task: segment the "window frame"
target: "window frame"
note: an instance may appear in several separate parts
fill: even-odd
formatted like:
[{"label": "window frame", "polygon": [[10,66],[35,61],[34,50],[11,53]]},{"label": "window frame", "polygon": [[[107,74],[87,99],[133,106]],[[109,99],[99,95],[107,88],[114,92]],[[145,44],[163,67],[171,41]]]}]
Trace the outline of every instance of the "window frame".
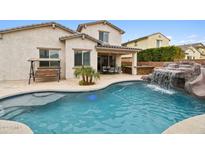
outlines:
[{"label": "window frame", "polygon": [[[76,50],[75,48],[74,53],[74,67],[88,66],[91,66],[91,50],[87,50],[79,49]],[[81,57],[81,65],[76,65],[76,60],[75,62],[76,57],[75,59],[76,52],[78,52],[82,54]],[[84,57],[84,53],[89,53],[89,63],[88,61],[89,64],[88,65],[84,65],[84,59],[85,61]]]},{"label": "window frame", "polygon": [[[56,49],[42,48],[37,49],[39,50],[39,59],[55,59],[59,59],[60,55],[60,49]],[[51,64],[54,63],[56,63],[56,61],[41,61],[39,63],[39,67],[43,68],[44,67],[52,68],[56,67],[60,67],[61,66],[56,66],[59,64],[55,65]],[[47,57],[45,58],[41,58],[40,55],[41,55],[40,52],[42,51],[47,51],[48,53],[48,58]],[[52,58],[49,56],[51,56],[50,52],[51,52],[54,51],[58,53],[58,58]],[[48,63],[48,66],[41,66],[41,63],[45,63],[46,62]]]},{"label": "window frame", "polygon": [[[162,40],[156,40],[156,47],[158,48],[162,47]],[[158,43],[159,41],[159,45]]]},{"label": "window frame", "polygon": [[[100,29],[99,34],[99,40],[102,41],[106,43],[109,43],[109,32],[107,31],[101,31]],[[106,32],[107,36],[107,41],[105,41],[104,37],[106,36],[104,35]],[[100,36],[100,33],[104,34],[102,36],[102,40],[101,40]]]}]

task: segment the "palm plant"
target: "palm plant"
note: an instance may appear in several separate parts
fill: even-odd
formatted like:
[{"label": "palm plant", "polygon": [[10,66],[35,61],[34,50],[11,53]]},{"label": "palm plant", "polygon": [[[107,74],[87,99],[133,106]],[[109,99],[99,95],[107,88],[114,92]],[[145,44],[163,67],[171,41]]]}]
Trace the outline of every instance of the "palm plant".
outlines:
[{"label": "palm plant", "polygon": [[74,73],[75,77],[80,78],[78,77],[82,77],[82,80],[78,83],[81,85],[90,85],[94,84],[93,79],[98,79],[100,78],[100,74],[97,72],[91,67],[86,67],[82,66],[81,68],[77,68]]}]

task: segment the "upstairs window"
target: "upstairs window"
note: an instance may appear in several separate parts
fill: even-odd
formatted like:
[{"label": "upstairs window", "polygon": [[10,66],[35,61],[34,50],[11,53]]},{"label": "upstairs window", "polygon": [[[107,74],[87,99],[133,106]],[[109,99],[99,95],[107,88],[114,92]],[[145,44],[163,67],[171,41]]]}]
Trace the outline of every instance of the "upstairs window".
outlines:
[{"label": "upstairs window", "polygon": [[156,47],[158,48],[162,46],[162,40],[156,40]]},{"label": "upstairs window", "polygon": [[74,60],[75,60],[74,63],[75,66],[84,66],[82,65],[86,66],[90,66],[90,51],[75,51],[75,53],[74,57],[75,55]]},{"label": "upstairs window", "polygon": [[[39,51],[39,58],[46,59],[58,59],[59,57],[59,51],[57,50],[41,49]],[[42,67],[57,67],[59,66],[59,62],[57,61],[40,61],[40,62],[39,66]]]},{"label": "upstairs window", "polygon": [[100,31],[99,34],[99,40],[100,40],[107,43],[109,42],[109,32]]}]

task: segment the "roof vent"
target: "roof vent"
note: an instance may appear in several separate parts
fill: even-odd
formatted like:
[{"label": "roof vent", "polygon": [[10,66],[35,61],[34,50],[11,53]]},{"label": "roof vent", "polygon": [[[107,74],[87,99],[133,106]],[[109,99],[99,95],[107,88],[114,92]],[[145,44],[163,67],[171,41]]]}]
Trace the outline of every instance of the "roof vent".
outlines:
[{"label": "roof vent", "polygon": [[56,25],[54,24],[52,24],[52,28],[55,29]]},{"label": "roof vent", "polygon": [[85,35],[83,33],[82,37],[83,41],[85,39]]}]

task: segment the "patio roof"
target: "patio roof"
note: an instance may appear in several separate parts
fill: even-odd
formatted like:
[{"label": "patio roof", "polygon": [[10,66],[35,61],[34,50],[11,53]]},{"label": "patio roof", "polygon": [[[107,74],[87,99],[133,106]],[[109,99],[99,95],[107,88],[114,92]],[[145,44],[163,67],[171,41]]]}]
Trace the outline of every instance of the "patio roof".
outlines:
[{"label": "patio roof", "polygon": [[96,46],[97,52],[109,53],[120,54],[126,54],[135,53],[141,51],[141,49],[135,48],[126,47],[122,46],[112,45],[98,45]]}]

